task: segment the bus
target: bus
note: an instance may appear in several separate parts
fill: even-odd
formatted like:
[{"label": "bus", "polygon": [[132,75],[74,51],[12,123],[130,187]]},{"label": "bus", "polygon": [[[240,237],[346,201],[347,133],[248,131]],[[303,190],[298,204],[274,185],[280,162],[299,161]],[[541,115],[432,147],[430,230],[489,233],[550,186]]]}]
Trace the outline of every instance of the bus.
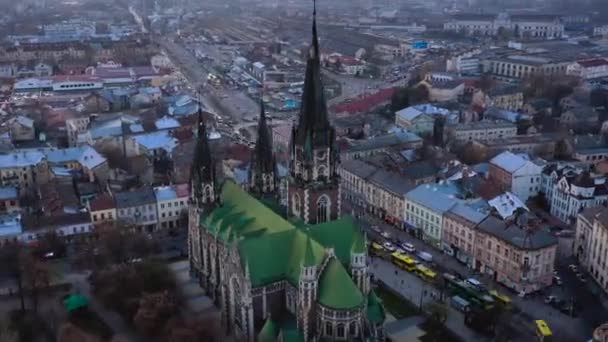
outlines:
[{"label": "bus", "polygon": [[399,267],[409,272],[412,272],[416,270],[417,262],[417,261],[410,257],[404,254],[396,252],[395,252],[391,254],[392,258],[392,262]]},{"label": "bus", "polygon": [[498,292],[497,290],[493,290],[489,291],[489,292],[493,299],[494,298],[496,302],[503,306],[505,308],[511,308],[511,300],[508,296]]},{"label": "bus", "polygon": [[370,253],[371,255],[380,256],[384,250],[383,246],[375,242],[372,242],[370,246]]},{"label": "bus", "polygon": [[544,320],[536,320],[535,323],[536,330],[536,334],[540,342],[547,342],[551,341],[552,335],[553,335],[551,330],[547,324]]},{"label": "bus", "polygon": [[456,295],[470,302],[472,306],[484,310],[488,310],[494,307],[495,300],[491,297],[487,291],[479,291],[476,287],[471,285],[469,282],[461,280],[450,274],[444,274],[444,279],[448,290],[452,295]]},{"label": "bus", "polygon": [[433,282],[435,281],[437,276],[436,272],[429,268],[423,265],[419,264],[418,263],[415,270],[416,274],[424,280],[428,282]]}]

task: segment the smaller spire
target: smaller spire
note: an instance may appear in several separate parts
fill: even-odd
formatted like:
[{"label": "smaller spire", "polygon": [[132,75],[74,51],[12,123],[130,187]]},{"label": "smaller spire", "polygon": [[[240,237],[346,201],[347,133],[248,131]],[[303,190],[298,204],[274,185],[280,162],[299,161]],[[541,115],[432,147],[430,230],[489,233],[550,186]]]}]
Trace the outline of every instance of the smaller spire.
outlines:
[{"label": "smaller spire", "polygon": [[307,239],[305,249],[303,267],[311,267],[316,266],[315,258],[313,252],[312,246],[312,242],[310,236],[307,236]]},{"label": "smaller spire", "polygon": [[311,48],[310,52],[310,56],[313,60],[314,59],[318,60],[319,56],[319,48],[318,37],[316,21],[316,0],[313,0],[313,16],[312,31],[313,39]]},{"label": "smaller spire", "polygon": [[357,233],[354,238],[353,241],[351,248],[351,253],[354,254],[364,254],[366,251],[366,236],[362,233]]}]

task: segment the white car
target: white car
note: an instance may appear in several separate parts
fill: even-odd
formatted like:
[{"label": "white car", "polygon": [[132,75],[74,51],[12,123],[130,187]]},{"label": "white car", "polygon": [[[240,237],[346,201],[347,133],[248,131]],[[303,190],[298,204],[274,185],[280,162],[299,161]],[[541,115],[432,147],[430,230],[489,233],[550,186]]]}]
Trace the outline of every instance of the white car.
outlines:
[{"label": "white car", "polygon": [[396,248],[395,247],[392,243],[387,241],[383,243],[383,247],[390,252],[394,252]]},{"label": "white car", "polygon": [[404,243],[400,245],[405,251],[412,254],[416,252],[416,249],[413,244],[409,243]]},{"label": "white car", "polygon": [[384,231],[381,233],[381,235],[382,237],[387,239],[390,238],[390,234],[388,232]]}]

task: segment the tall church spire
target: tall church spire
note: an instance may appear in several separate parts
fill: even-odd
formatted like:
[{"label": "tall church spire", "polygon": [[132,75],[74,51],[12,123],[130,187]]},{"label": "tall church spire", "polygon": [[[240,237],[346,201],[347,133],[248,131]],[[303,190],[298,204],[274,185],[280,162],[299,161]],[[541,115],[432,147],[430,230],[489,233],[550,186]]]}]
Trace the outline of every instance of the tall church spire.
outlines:
[{"label": "tall church spire", "polygon": [[249,182],[252,193],[264,194],[274,193],[277,185],[276,176],[276,159],[273,150],[272,137],[267,124],[263,98],[260,103],[261,108],[258,123],[258,134],[254,153],[252,157],[249,174]]},{"label": "tall church spire", "polygon": [[[325,99],[323,87],[321,80],[321,74],[320,53],[317,26],[316,23],[316,0],[314,3],[312,29],[312,41],[308,55],[299,119],[296,136],[294,137],[297,143],[304,144],[307,139],[312,139],[313,131],[323,131],[329,129],[329,125],[326,100]],[[327,140],[319,136],[314,139]],[[327,145],[328,141],[321,141]]]},{"label": "tall church spire", "polygon": [[201,108],[199,108],[198,117],[198,134],[191,171],[190,181],[191,183],[191,200],[200,207],[214,203],[216,199],[215,185],[216,181],[215,164],[212,158],[207,133],[206,126]]}]

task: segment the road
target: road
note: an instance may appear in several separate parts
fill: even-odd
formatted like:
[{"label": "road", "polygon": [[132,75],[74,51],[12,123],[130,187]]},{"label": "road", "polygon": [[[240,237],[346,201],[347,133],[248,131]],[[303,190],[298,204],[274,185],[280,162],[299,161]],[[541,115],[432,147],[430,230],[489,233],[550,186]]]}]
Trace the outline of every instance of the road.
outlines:
[{"label": "road", "polygon": [[[388,262],[379,258],[373,258],[370,270],[374,277],[381,280],[394,291],[398,292],[401,296],[415,305],[424,307],[427,303],[433,302],[440,297],[440,291],[411,273],[400,269]],[[489,341],[489,339],[477,333],[464,325],[464,318],[463,314],[448,306],[448,317],[444,325],[464,341]]]},{"label": "road", "polygon": [[367,216],[361,220],[361,224],[371,238],[380,241],[384,239],[370,227],[374,225],[380,226],[382,230],[390,233],[390,238],[412,243],[418,251],[425,251],[433,254],[433,261],[440,272],[457,273],[465,277],[474,277],[482,281],[491,288],[495,288],[502,293],[508,293],[514,304],[523,312],[515,317],[521,324],[517,325],[521,333],[528,334],[534,329],[532,321],[538,319],[545,319],[556,335],[565,337],[574,336],[590,336],[594,327],[608,319],[605,309],[594,300],[588,291],[582,290],[574,275],[565,271],[563,266],[557,268],[564,281],[564,286],[560,287],[555,286],[549,289],[547,294],[554,294],[565,299],[574,297],[581,305],[583,310],[578,318],[572,318],[545,304],[543,295],[524,298],[518,297],[505,287],[493,281],[490,277],[475,272],[448,255],[443,254],[438,250],[413,237],[406,232],[393,226],[386,224],[382,221],[373,217]]}]

